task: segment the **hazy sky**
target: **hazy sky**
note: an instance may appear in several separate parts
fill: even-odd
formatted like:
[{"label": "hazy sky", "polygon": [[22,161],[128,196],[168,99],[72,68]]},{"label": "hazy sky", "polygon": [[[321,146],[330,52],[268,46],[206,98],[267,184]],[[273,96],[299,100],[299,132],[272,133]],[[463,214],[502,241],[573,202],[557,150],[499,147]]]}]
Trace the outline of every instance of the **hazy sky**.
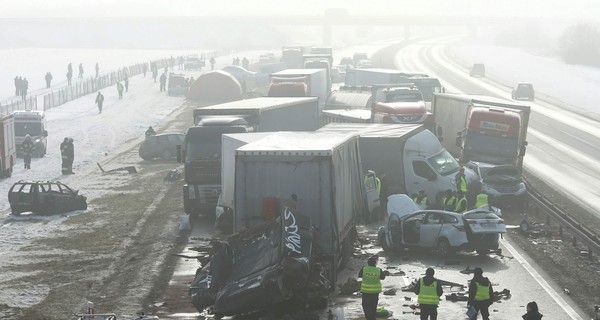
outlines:
[{"label": "hazy sky", "polygon": [[419,14],[428,13],[437,15],[446,14],[474,14],[550,16],[554,17],[566,16],[570,18],[577,17],[587,17],[592,18],[600,16],[600,0],[367,0],[213,0],[49,0],[0,0],[0,18],[74,17],[143,16],[190,16],[215,15],[322,14],[326,8],[346,8],[350,14]]}]

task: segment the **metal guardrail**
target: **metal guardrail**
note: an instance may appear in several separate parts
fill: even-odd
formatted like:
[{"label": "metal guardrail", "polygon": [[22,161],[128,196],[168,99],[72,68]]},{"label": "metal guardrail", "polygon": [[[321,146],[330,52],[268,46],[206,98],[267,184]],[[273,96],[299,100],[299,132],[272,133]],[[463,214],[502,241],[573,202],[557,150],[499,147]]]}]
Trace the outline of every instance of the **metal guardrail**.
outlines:
[{"label": "metal guardrail", "polygon": [[588,247],[589,257],[592,258],[592,251],[600,255],[600,235],[596,233],[589,228],[579,222],[571,215],[570,215],[561,208],[554,204],[534,188],[531,185],[526,179],[524,179],[529,195],[529,203],[534,205],[548,214],[548,223],[550,223],[550,219],[557,221],[559,225],[559,233],[562,238],[564,228],[573,236],[573,244],[576,245],[578,240],[586,246]]}]

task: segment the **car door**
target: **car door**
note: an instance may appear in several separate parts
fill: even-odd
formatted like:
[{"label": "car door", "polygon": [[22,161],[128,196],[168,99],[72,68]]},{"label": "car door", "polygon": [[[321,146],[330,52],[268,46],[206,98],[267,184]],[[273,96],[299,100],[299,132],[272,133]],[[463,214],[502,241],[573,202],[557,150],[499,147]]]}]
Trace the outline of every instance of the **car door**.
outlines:
[{"label": "car door", "polygon": [[420,246],[420,240],[422,228],[422,222],[425,220],[426,212],[417,212],[417,213],[407,216],[402,220],[402,238],[404,243],[408,245],[415,246]]},{"label": "car door", "polygon": [[436,212],[428,212],[425,216],[421,223],[420,238],[419,245],[422,247],[434,247],[437,242],[438,235],[439,235],[443,224],[443,220],[442,213]]},{"label": "car door", "polygon": [[399,216],[395,214],[391,214],[388,219],[386,229],[387,233],[386,234],[387,240],[391,247],[394,247],[402,245],[402,227],[401,220]]}]

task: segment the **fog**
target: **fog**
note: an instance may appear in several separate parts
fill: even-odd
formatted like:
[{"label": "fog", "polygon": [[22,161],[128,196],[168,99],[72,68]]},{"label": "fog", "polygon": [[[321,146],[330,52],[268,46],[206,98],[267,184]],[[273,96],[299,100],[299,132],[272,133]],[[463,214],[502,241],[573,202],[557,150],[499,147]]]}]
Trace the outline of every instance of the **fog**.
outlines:
[{"label": "fog", "polygon": [[406,0],[374,0],[370,1],[348,0],[307,0],[303,1],[293,0],[236,0],[214,1],[182,0],[171,1],[155,0],[33,0],[16,1],[0,0],[0,18],[85,17],[134,17],[236,15],[308,15],[321,14],[328,8],[345,8],[349,14],[388,15],[416,14],[423,15],[471,15],[514,16],[597,19],[600,15],[600,6],[596,0],[508,0],[500,1],[478,0],[426,0],[422,1]]}]

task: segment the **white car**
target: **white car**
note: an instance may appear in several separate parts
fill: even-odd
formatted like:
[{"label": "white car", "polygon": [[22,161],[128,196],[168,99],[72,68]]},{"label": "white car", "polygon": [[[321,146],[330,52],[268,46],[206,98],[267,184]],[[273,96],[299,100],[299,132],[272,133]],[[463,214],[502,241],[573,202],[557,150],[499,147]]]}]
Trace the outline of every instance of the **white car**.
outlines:
[{"label": "white car", "polygon": [[506,226],[503,220],[491,211],[485,210],[485,207],[474,209],[461,214],[453,212],[438,210],[420,210],[407,195],[393,195],[388,198],[388,219],[386,224],[379,229],[378,238],[383,249],[387,251],[396,248],[429,249],[436,250],[441,256],[446,256],[456,251],[465,250],[474,250],[481,254],[485,254],[491,251],[498,251],[500,234],[506,232]]}]

